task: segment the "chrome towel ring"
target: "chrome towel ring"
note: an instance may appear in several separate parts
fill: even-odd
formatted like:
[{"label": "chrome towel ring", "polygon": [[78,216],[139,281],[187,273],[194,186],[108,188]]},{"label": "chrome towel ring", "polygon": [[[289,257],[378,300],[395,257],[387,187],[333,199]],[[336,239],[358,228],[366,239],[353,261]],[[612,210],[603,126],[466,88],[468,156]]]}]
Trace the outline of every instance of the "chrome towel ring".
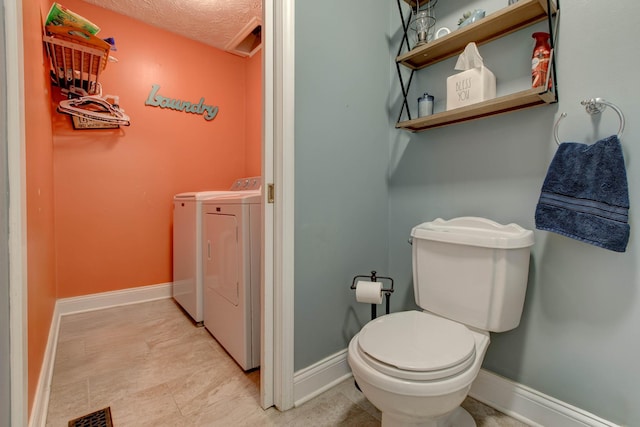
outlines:
[{"label": "chrome towel ring", "polygon": [[[585,108],[586,112],[591,115],[600,114],[608,106],[612,108],[618,115],[620,120],[620,125],[617,136],[620,139],[623,133],[625,125],[625,120],[624,115],[620,109],[616,105],[601,98],[593,98],[591,99],[581,101],[581,103]],[[554,125],[554,136],[556,144],[560,146],[560,141],[558,135],[558,129],[560,121],[567,116],[567,112],[563,112]]]}]

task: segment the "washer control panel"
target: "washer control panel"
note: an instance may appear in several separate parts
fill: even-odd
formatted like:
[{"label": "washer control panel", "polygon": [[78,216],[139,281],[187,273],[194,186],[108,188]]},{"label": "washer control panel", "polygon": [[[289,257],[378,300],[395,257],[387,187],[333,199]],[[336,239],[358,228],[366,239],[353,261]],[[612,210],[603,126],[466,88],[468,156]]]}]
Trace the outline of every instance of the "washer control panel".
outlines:
[{"label": "washer control panel", "polygon": [[262,178],[260,175],[256,177],[240,178],[235,181],[231,187],[230,191],[240,191],[261,190]]}]

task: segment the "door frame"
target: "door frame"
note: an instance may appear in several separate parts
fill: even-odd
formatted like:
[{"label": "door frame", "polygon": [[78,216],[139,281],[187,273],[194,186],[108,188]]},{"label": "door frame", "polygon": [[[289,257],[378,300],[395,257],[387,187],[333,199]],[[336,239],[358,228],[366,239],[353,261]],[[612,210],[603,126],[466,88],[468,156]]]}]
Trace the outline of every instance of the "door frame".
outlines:
[{"label": "door frame", "polygon": [[22,0],[2,0],[4,11],[4,57],[6,84],[6,121],[8,190],[9,208],[8,212],[9,228],[8,248],[9,256],[9,291],[10,305],[9,309],[10,347],[10,396],[11,426],[15,427],[28,425],[28,392],[27,311],[26,228],[26,178],[25,155],[24,102],[24,72],[22,16]]},{"label": "door frame", "polygon": [[[261,404],[263,408],[274,405],[281,411],[294,407],[294,247],[294,128],[295,24],[295,0],[264,0],[263,5],[264,21],[263,60],[263,181],[267,189],[264,193],[263,270],[264,283],[262,297],[263,316],[262,321]],[[273,202],[269,203],[269,187],[273,183]]]},{"label": "door frame", "polygon": [[[9,311],[9,253],[8,249],[9,229],[8,224],[9,204],[7,163],[7,103],[6,97],[0,97],[0,379],[0,425],[11,425],[11,381],[5,379],[10,378],[11,366],[11,349]],[[0,67],[0,93],[5,92],[7,87],[6,70],[4,8],[0,8],[0,56],[3,60]]]}]

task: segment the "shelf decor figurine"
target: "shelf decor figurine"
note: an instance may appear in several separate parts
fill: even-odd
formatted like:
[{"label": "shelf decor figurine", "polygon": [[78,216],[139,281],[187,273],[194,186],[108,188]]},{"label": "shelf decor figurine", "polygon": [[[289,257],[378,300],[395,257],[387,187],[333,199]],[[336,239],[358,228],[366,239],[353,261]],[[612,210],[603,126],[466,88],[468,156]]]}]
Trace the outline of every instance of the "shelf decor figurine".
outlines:
[{"label": "shelf decor figurine", "polygon": [[482,9],[476,9],[472,11],[467,11],[463,13],[463,17],[459,19],[458,28],[462,28],[481,19],[485,17],[486,12]]}]

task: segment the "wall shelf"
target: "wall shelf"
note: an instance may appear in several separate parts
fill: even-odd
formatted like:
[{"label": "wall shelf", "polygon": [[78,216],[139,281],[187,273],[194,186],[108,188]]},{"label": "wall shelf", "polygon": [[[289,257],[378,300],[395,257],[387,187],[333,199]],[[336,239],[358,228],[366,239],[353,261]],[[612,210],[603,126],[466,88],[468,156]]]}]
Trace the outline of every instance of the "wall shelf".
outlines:
[{"label": "wall shelf", "polygon": [[73,87],[81,88],[91,95],[100,93],[99,79],[107,64],[110,50],[110,46],[107,42],[80,28],[63,26],[48,25],[43,39],[50,61],[51,76],[56,84],[63,89],[69,89]]},{"label": "wall shelf", "polygon": [[396,128],[403,129],[414,132],[445,126],[461,122],[473,120],[517,110],[548,104],[556,101],[555,93],[545,90],[545,87],[539,87],[530,89],[463,107],[415,119],[400,122],[396,124]]},{"label": "wall shelf", "polygon": [[[553,24],[551,16],[559,13],[559,0],[520,0],[499,10],[474,23],[424,45],[414,48],[403,54],[397,53],[396,65],[404,99],[402,105],[396,128],[416,132],[514,111],[557,102],[557,94],[555,69]],[[529,89],[452,110],[436,113],[428,116],[412,119],[407,98],[414,72],[462,53],[469,42],[474,42],[479,46],[545,20],[548,22],[552,52],[552,60],[549,69],[553,83],[553,90],[548,90],[546,85],[541,87]],[[405,20],[399,0],[397,0],[405,34],[400,47],[400,52],[405,43],[409,49],[408,33],[410,17]],[[411,70],[411,75],[406,86],[399,68],[401,65]],[[402,0],[414,8],[416,0]],[[409,120],[401,121],[404,111]]]},{"label": "wall shelf", "polygon": [[[398,56],[396,61],[409,68],[417,70],[457,55],[462,52],[468,43],[472,42],[481,45],[502,37],[533,24],[547,19],[547,0],[519,0],[519,1],[495,12],[476,22],[431,42],[413,49],[405,54]],[[552,15],[557,12],[556,7],[552,4]],[[412,3],[408,0],[403,0],[408,3]]]}]

